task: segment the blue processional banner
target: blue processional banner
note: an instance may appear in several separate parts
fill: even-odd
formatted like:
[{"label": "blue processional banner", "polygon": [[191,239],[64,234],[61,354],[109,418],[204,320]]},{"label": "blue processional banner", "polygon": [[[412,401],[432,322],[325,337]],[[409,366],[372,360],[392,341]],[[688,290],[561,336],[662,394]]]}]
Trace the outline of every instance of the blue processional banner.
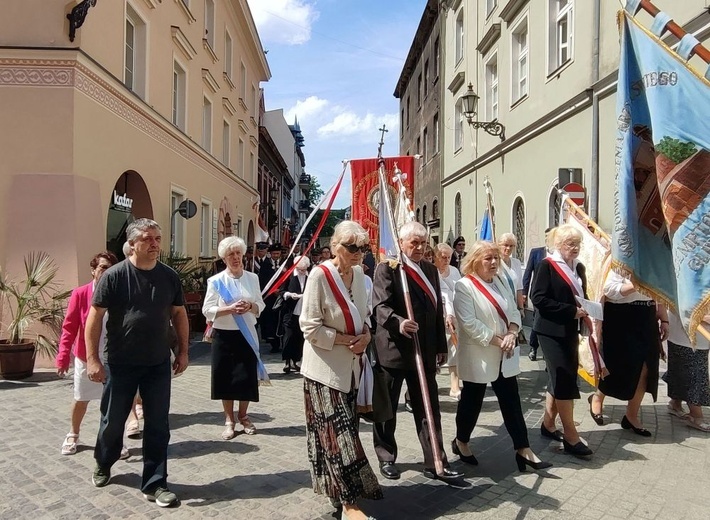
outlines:
[{"label": "blue processional banner", "polygon": [[620,13],[621,44],[617,106],[615,223],[612,250],[614,268],[633,280],[642,291],[677,310],[687,330],[694,332],[710,306],[710,82],[689,65],[686,59],[697,42],[691,35],[681,41],[677,53],[670,49],[652,32],[644,28],[627,12]]}]

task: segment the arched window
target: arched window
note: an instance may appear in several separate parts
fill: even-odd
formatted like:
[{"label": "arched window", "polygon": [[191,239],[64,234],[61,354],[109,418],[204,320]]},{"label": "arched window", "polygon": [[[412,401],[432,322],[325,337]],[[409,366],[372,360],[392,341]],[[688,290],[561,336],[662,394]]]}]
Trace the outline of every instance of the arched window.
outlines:
[{"label": "arched window", "polygon": [[526,227],[525,220],[525,208],[523,199],[519,196],[515,201],[513,207],[513,234],[515,235],[517,242],[516,249],[514,253],[515,257],[524,262],[525,242],[525,231]]},{"label": "arched window", "polygon": [[428,222],[427,209],[427,205],[425,204],[422,209],[422,222],[426,227],[427,220]]},{"label": "arched window", "polygon": [[420,208],[417,208],[416,211],[416,220],[417,222],[421,222],[420,217]]},{"label": "arched window", "polygon": [[455,200],[454,232],[455,238],[456,238],[462,235],[462,217],[461,198],[461,194],[457,193]]},{"label": "arched window", "polygon": [[558,187],[556,183],[550,193],[548,205],[548,219],[549,227],[555,227],[560,224],[561,208],[561,196],[558,191]]},{"label": "arched window", "polygon": [[434,199],[432,203],[432,219],[439,219],[438,199]]}]

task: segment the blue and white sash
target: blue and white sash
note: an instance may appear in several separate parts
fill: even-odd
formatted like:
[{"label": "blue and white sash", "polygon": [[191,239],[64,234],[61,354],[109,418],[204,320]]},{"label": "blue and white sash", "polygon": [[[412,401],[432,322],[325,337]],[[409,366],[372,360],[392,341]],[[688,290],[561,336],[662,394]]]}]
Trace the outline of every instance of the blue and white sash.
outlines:
[{"label": "blue and white sash", "polygon": [[[243,315],[237,314],[231,314],[242,334],[249,344],[253,351],[257,359],[257,366],[259,385],[271,385],[267,371],[260,357],[259,344],[257,340],[253,335]],[[237,296],[233,295],[221,279],[217,279],[213,281],[216,290],[222,300],[229,305],[241,299],[241,292],[235,287],[237,291]]]}]

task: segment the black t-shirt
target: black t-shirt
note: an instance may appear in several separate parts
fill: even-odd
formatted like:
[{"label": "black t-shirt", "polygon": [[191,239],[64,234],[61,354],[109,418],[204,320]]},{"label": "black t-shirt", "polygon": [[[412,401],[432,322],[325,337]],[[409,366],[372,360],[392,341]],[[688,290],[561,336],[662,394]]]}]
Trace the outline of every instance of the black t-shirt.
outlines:
[{"label": "black t-shirt", "polygon": [[94,291],[92,305],[108,309],[108,314],[105,349],[107,362],[113,364],[144,366],[152,366],[165,362],[170,356],[170,345],[169,332],[172,307],[184,305],[182,287],[177,273],[169,267],[159,262],[150,270],[137,269],[129,260],[124,260],[107,270],[101,278]]}]

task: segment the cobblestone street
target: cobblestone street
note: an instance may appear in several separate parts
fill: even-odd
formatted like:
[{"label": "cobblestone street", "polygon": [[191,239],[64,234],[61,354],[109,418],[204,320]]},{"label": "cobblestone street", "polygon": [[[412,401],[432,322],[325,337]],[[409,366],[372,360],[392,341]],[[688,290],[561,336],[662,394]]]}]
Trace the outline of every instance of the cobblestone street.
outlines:
[{"label": "cobblestone street", "polygon": [[[310,488],[300,376],[282,374],[280,356],[264,354],[274,386],[261,389],[261,401],[251,406],[250,414],[258,430],[256,436],[239,435],[229,442],[219,439],[224,424],[219,402],[210,401],[209,347],[199,343],[191,348],[192,366],[173,383],[169,484],[181,499],[180,507],[165,510],[144,500],[138,489],[142,464],[140,440],[126,440],[133,456],[114,465],[112,482],[104,489],[93,488],[90,479],[94,463],[92,450],[98,426],[98,404],[91,402],[81,435],[79,450],[75,456],[60,456],[60,444],[68,429],[71,379],[58,380],[50,370],[38,370],[33,378],[20,382],[0,381],[1,451],[0,460],[0,519],[149,518],[164,516],[178,518],[203,517],[325,519],[333,518],[333,510],[324,497],[316,496]],[[448,396],[448,374],[439,376],[445,445],[453,466],[466,472],[467,489],[456,489],[422,476],[422,456],[409,415],[400,406],[398,430],[400,481],[380,479],[386,493],[383,501],[362,503],[364,511],[380,519],[557,518],[593,519],[620,518],[706,519],[710,510],[710,445],[708,435],[691,429],[666,412],[665,384],[661,383],[659,402],[643,401],[642,420],[654,434],[648,441],[621,429],[619,422],[624,413],[624,404],[609,398],[604,414],[611,420],[601,428],[595,425],[586,410],[586,397],[592,389],[582,382],[583,397],[575,413],[582,434],[596,454],[589,463],[564,455],[556,444],[544,441],[539,434],[545,383],[544,361],[531,362],[524,356],[519,381],[532,449],[555,466],[545,474],[517,472],[512,447],[490,388],[471,445],[481,464],[475,468],[462,464],[450,452],[456,405]],[[370,424],[361,423],[361,436],[371,462],[375,461]]]}]

